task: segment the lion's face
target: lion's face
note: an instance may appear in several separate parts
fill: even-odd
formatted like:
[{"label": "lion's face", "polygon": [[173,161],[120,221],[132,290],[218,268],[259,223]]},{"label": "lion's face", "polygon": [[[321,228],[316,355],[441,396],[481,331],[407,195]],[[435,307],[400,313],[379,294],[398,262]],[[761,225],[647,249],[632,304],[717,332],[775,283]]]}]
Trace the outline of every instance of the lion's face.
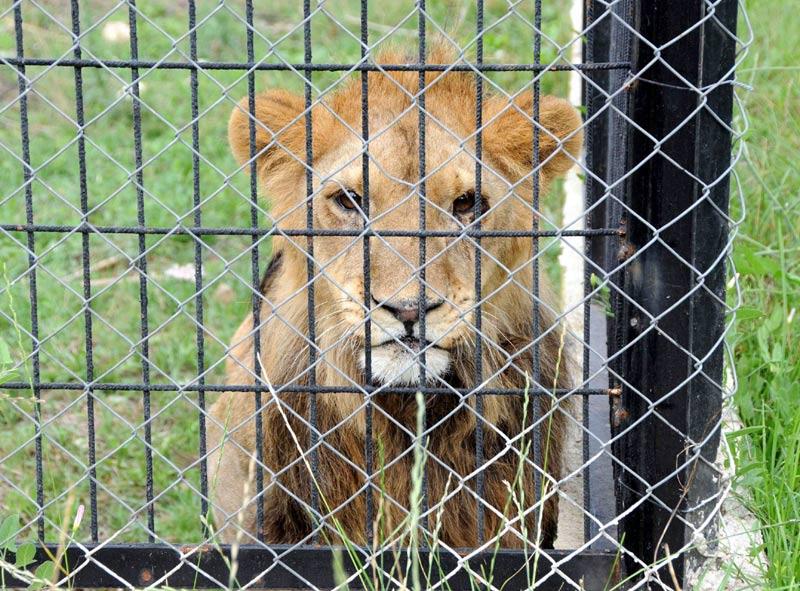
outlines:
[{"label": "lion's face", "polygon": [[[513,289],[515,274],[530,268],[531,238],[466,236],[468,230],[530,232],[535,219],[532,205],[533,133],[531,96],[525,94],[514,102],[494,96],[484,98],[480,186],[476,178],[475,91],[470,74],[431,74],[426,98],[425,177],[420,176],[418,111],[408,97],[416,92],[417,74],[370,74],[368,175],[364,175],[360,84],[348,86],[312,109],[313,187],[311,200],[314,230],[323,233],[309,244],[304,235],[276,239],[276,245],[305,280],[310,245],[315,263],[316,337],[320,347],[340,369],[348,365],[332,360],[355,356],[355,366],[365,372],[366,317],[370,322],[372,380],[377,383],[411,385],[420,382],[420,352],[424,350],[426,382],[445,378],[457,361],[473,352],[476,330],[476,293],[480,290],[483,334],[490,336],[502,333],[503,312],[496,304],[505,289]],[[307,228],[304,104],[299,98],[280,91],[265,94],[258,100],[256,144],[260,173],[273,202],[272,213],[281,230]],[[571,165],[580,145],[579,117],[567,103],[545,96],[540,105],[540,178],[542,195],[549,181]],[[243,162],[250,159],[247,102],[232,115],[230,130],[233,149]],[[476,287],[476,250],[483,254]],[[364,238],[368,209],[372,235]],[[371,301],[365,300],[367,274]],[[369,274],[365,266],[365,249],[369,252]],[[420,237],[422,227],[429,235]]]},{"label": "lion's face", "polygon": [[[365,304],[371,308],[372,375],[376,382],[413,385],[421,378],[417,358],[424,349],[428,381],[447,374],[454,349],[470,343],[475,329],[475,262],[476,240],[457,233],[476,226],[476,207],[486,213],[478,215],[482,230],[522,228],[525,219],[531,224],[530,208],[509,194],[509,184],[485,167],[482,173],[480,194],[476,192],[475,158],[463,145],[466,138],[453,137],[432,124],[427,131],[427,171],[424,191],[419,181],[416,115],[391,126],[370,145],[369,186],[369,211],[375,236],[369,238],[370,286],[372,302],[365,302],[364,239],[351,237],[316,239],[314,255],[325,271],[330,317],[341,326],[331,332],[359,340],[359,364],[364,370]],[[314,201],[316,229],[361,231],[365,226],[365,190],[361,158],[362,143],[354,138],[319,160],[318,168],[321,178],[318,197]],[[482,239],[485,268],[497,267],[490,260],[515,268],[513,251],[501,248],[502,241]],[[423,239],[416,235],[422,227],[436,235]],[[484,287],[493,280],[489,271],[480,278]],[[323,320],[322,330],[334,325]],[[419,321],[424,314],[424,335]]]}]

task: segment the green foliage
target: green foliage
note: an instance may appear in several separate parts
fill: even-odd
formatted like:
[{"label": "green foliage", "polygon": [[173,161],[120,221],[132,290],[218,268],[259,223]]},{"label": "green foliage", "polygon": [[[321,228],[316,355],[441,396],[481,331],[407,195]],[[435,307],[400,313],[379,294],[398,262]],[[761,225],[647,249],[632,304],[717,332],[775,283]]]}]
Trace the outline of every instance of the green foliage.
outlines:
[{"label": "green foliage", "polygon": [[41,564],[35,569],[34,574],[35,580],[29,585],[28,589],[31,591],[37,591],[45,586],[47,582],[52,580],[55,569],[55,564],[51,561],[46,561]]},{"label": "green foliage", "polygon": [[0,551],[6,552],[16,552],[16,537],[20,529],[19,524],[20,519],[18,514],[12,514],[3,519],[0,525]]},{"label": "green foliage", "polygon": [[17,373],[13,368],[13,361],[11,355],[9,344],[4,339],[0,338],[0,384],[13,379],[17,377]]},{"label": "green foliage", "polygon": [[607,317],[613,317],[614,313],[610,301],[610,289],[608,286],[608,282],[601,279],[596,274],[592,273],[590,277],[590,284],[595,293],[593,297],[593,302],[599,305]]},{"label": "green foliage", "polygon": [[16,552],[15,561],[15,567],[24,568],[33,563],[36,552],[36,546],[32,543],[28,542],[19,546]]},{"label": "green foliage", "polygon": [[784,12],[781,19],[775,19],[773,10],[765,3],[749,3],[748,10],[755,32],[755,43],[738,77],[754,87],[754,92],[742,94],[751,124],[745,156],[737,171],[745,199],[746,217],[734,250],[734,260],[741,282],[744,307],[738,312],[734,344],[738,391],[735,400],[745,428],[729,436],[737,456],[738,478],[743,499],[760,521],[766,568],[758,588],[793,589],[800,584],[800,364],[797,310],[800,306],[800,172],[795,162],[800,151],[800,86],[796,72],[798,40],[792,33],[800,24],[797,11]]},{"label": "green foliage", "polygon": [[[15,554],[13,566],[23,571],[35,563],[36,545],[30,542],[18,543],[17,539],[21,531],[19,514],[11,514],[0,520],[0,562],[5,563],[8,553]],[[28,588],[31,591],[37,591],[46,585],[53,577],[55,566],[53,560],[46,560],[39,564],[32,573],[28,573],[31,582]],[[0,582],[0,589],[6,589],[4,565],[0,565],[0,571],[2,575]]]}]

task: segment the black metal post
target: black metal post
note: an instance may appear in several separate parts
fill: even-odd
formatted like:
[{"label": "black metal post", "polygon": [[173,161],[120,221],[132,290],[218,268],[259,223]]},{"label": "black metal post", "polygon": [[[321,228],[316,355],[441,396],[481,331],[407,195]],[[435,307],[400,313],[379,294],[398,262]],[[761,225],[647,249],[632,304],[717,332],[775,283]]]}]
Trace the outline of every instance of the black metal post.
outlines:
[{"label": "black metal post", "polygon": [[623,219],[627,234],[618,255],[625,264],[622,282],[626,297],[618,321],[623,338],[621,405],[615,416],[615,427],[621,439],[616,451],[627,467],[621,472],[618,494],[623,509],[633,509],[621,523],[625,547],[635,553],[641,562],[628,558],[629,575],[657,562],[655,573],[665,581],[685,577],[687,561],[681,554],[667,570],[665,558],[693,544],[695,531],[715,503],[699,503],[718,494],[711,466],[718,447],[722,396],[725,274],[724,255],[728,242],[728,177],[731,147],[732,83],[735,54],[736,0],[725,0],[715,3],[651,0],[636,4],[633,43],[633,75],[627,86],[631,103],[626,170],[634,172],[627,178]]},{"label": "black metal post", "polygon": [[[584,117],[586,123],[584,129],[584,160],[587,173],[585,182],[586,204],[593,207],[586,220],[588,228],[606,228],[607,201],[603,199],[606,191],[608,159],[608,136],[610,113],[606,99],[609,94],[611,71],[587,71],[582,73],[582,99],[585,110]],[[583,62],[588,63],[609,59],[611,48],[612,10],[597,0],[587,0],[584,5],[584,27],[586,31],[583,49]],[[598,266],[606,268],[605,259],[608,240],[591,241],[591,258]]]}]

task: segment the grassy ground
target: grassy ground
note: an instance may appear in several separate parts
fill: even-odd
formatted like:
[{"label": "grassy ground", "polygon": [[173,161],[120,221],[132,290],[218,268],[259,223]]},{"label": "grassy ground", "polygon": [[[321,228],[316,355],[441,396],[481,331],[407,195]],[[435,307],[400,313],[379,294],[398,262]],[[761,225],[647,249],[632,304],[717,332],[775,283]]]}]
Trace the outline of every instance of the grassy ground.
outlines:
[{"label": "grassy ground", "polygon": [[[141,82],[144,216],[147,225],[168,228],[193,225],[193,175],[189,72],[184,70],[150,70]],[[86,123],[86,186],[90,223],[99,226],[138,226],[137,194],[127,172],[135,168],[131,99],[120,94],[132,75],[128,70],[83,69],[83,99]],[[35,223],[73,225],[80,222],[81,183],[75,125],[75,82],[72,69],[29,67],[35,90],[28,102],[32,165],[38,170],[32,188]],[[98,382],[141,382],[139,276],[132,264],[140,252],[135,234],[91,234],[89,241],[92,285],[93,375]],[[174,236],[147,236],[148,316],[152,383],[188,382],[197,375],[194,276],[195,238]],[[141,393],[120,391],[97,394],[95,410],[100,538],[121,530],[120,540],[144,540],[146,516],[140,513],[131,520],[131,509],[141,509],[145,498],[145,452]],[[43,233],[36,235],[39,331],[41,339],[41,380],[74,383],[87,377],[82,290],[82,235]],[[168,541],[199,541],[197,394],[154,392],[152,397],[156,528]],[[215,227],[250,226],[249,179],[237,170],[227,146],[225,125],[234,103],[247,93],[247,81],[240,71],[208,70],[199,73],[200,187],[202,225]],[[250,306],[250,237],[208,236],[202,240],[206,382],[221,383],[224,347]],[[67,499],[87,500],[86,458],[88,453],[86,397],[77,391],[48,391],[43,394],[45,498],[48,518],[59,524]],[[35,513],[34,451],[31,401],[8,399],[20,395],[9,391],[0,405],[0,428],[4,433],[0,506],[15,508],[27,523]],[[0,69],[0,106],[14,102],[0,113],[0,207],[3,223],[26,223],[16,76],[8,67]],[[0,233],[0,260],[5,268],[0,337],[17,360],[30,350],[30,338],[14,330],[11,309],[23,331],[31,328],[24,232]],[[142,60],[183,61],[189,50],[186,3],[161,0],[139,3],[138,44]],[[257,59],[298,63],[304,59],[301,3],[256,3],[254,53]],[[197,43],[199,60],[246,61],[244,2],[198,3]],[[311,19],[313,58],[318,63],[352,62],[359,57],[358,1],[334,0]],[[487,62],[526,62],[532,59],[531,7],[521,8],[509,17],[506,2],[489,1],[486,10],[485,58]],[[53,0],[24,6],[25,53],[29,57],[71,56],[69,4]],[[81,3],[83,57],[129,58],[129,38],[110,39],[102,35],[107,22],[128,23],[127,9],[114,9],[116,2],[97,0]],[[410,4],[370,2],[371,38],[416,51],[417,19]],[[463,43],[475,26],[474,4],[452,1],[431,3],[431,18]],[[543,30],[560,44],[568,40],[567,15],[547,2]],[[258,73],[257,89],[283,86],[303,91],[298,76],[292,73]],[[15,54],[13,14],[0,17],[0,55]],[[516,92],[531,79],[525,73],[492,74],[492,80],[507,91]],[[542,85],[545,92],[566,96],[567,75],[551,74]],[[315,73],[316,95],[336,85],[343,73]],[[553,43],[543,41],[542,61],[557,59]],[[262,267],[270,252],[268,239],[260,245]],[[29,362],[13,378],[24,380],[31,376]],[[268,224],[268,206],[261,202],[260,225]],[[77,535],[87,537],[88,518]],[[273,55],[265,38],[275,43]]]},{"label": "grassy ground", "polygon": [[769,589],[794,589],[800,586],[800,414],[797,401],[800,394],[800,321],[795,314],[800,305],[800,170],[796,164],[800,146],[800,41],[795,33],[800,25],[798,11],[786,10],[776,19],[777,4],[750,2],[749,12],[755,31],[755,41],[748,60],[740,74],[740,79],[755,86],[752,93],[743,93],[751,127],[747,142],[747,157],[737,169],[745,197],[747,215],[734,253],[743,288],[745,307],[737,326],[734,344],[739,388],[735,401],[747,430],[736,438],[741,482],[746,486],[747,503],[763,524],[762,534],[769,564],[762,583]]}]

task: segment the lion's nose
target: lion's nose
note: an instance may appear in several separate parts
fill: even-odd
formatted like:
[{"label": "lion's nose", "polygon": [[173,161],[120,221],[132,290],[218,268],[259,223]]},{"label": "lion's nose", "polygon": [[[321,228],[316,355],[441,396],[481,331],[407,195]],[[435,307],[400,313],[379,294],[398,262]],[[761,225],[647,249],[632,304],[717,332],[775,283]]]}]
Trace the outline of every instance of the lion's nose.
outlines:
[{"label": "lion's nose", "polygon": [[424,304],[426,313],[431,311],[439,307],[444,303],[444,299],[432,300],[426,299],[421,302],[417,299],[404,299],[388,300],[383,302],[379,302],[373,297],[375,304],[388,311],[404,325],[408,334],[411,335],[413,330],[413,325],[419,320],[420,314],[420,310]]}]

